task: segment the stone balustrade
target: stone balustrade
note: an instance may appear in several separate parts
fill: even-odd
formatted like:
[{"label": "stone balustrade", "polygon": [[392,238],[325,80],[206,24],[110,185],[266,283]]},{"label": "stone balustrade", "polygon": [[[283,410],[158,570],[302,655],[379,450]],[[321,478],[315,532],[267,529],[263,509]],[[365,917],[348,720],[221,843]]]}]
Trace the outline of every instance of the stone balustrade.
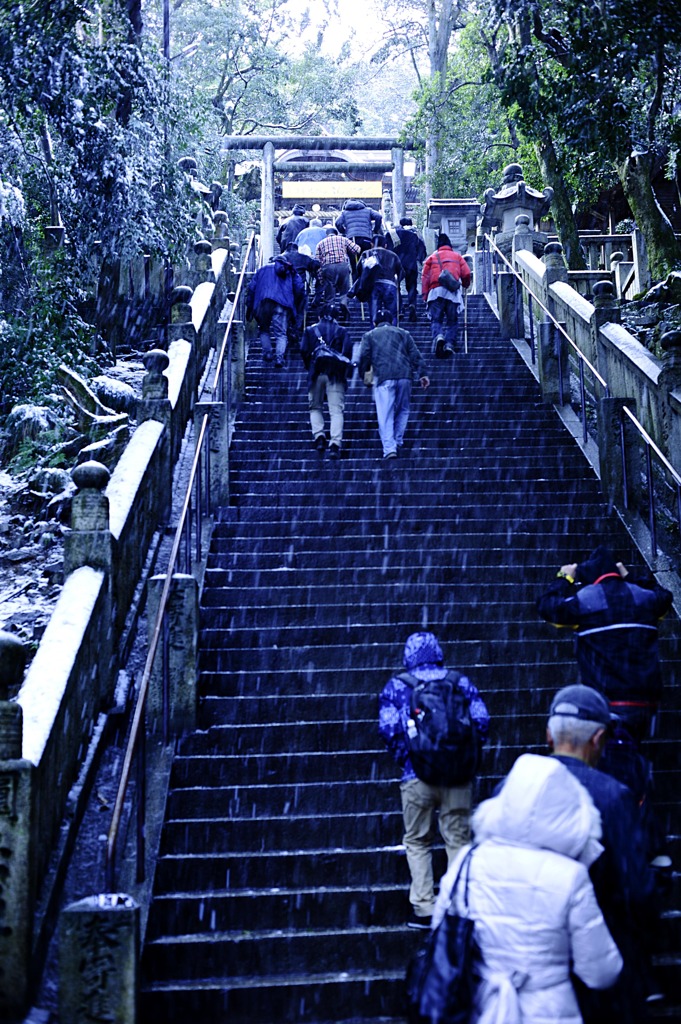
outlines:
[{"label": "stone balustrade", "polygon": [[[72,472],[78,491],[73,500],[72,530],[65,543],[65,584],[24,682],[13,678],[17,710],[4,732],[18,735],[16,713],[20,715],[22,743],[3,749],[0,733],[0,835],[3,857],[10,858],[4,875],[0,872],[0,923],[0,957],[11,968],[0,978],[0,1016],[6,1020],[22,1019],[35,962],[43,954],[55,911],[54,858],[63,855],[69,830],[77,825],[84,805],[84,778],[108,708],[113,705],[122,637],[130,625],[130,613],[155,531],[168,521],[174,467],[210,351],[222,342],[217,325],[227,294],[234,289],[229,248],[204,243],[198,252],[207,273],[196,289],[178,288],[174,294],[167,352],[155,349],[145,355],[146,375],[138,413],[138,426],[111,475],[99,463],[83,463]],[[0,644],[0,679],[16,674],[14,650]],[[20,810],[10,828],[3,828],[3,806],[9,806]],[[0,727],[7,699],[0,687]]]}]

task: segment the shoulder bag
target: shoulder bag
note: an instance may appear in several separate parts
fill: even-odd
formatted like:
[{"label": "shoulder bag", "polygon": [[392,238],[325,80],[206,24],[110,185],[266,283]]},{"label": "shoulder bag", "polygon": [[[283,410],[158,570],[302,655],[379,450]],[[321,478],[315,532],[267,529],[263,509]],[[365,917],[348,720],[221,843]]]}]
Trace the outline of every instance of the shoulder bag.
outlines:
[{"label": "shoulder bag", "polygon": [[[476,990],[480,979],[479,968],[483,958],[474,935],[474,921],[468,917],[468,884],[471,858],[475,848],[473,845],[463,858],[453,887],[450,905],[442,921],[410,962],[406,978],[407,1018],[410,1024],[465,1024],[469,1021],[473,1008]],[[456,896],[458,885],[465,871],[464,903],[466,914],[461,917],[456,910]]]}]

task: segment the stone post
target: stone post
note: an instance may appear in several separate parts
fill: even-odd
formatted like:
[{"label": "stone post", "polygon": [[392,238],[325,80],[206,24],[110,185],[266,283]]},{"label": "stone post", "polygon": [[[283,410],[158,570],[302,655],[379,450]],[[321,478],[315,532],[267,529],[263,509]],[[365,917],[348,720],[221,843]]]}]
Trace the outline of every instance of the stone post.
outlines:
[{"label": "stone post", "polygon": [[404,150],[400,147],[396,147],[391,150],[391,156],[393,164],[392,185],[393,224],[398,225],[401,218],[405,216],[405,192],[404,169]]},{"label": "stone post", "polygon": [[0,1020],[23,1020],[29,997],[32,927],[35,908],[35,894],[33,886],[33,845],[31,840],[33,764],[22,758],[22,707],[8,698],[19,690],[23,678],[26,658],[23,646],[17,637],[7,632],[0,632]]},{"label": "stone post", "polygon": [[526,214],[522,214],[515,217],[515,229],[513,239],[513,257],[519,251],[526,251],[533,252],[533,233],[530,224],[530,217]]},{"label": "stone post", "polygon": [[661,339],[661,346],[664,352],[662,370],[657,380],[663,400],[663,420],[662,424],[665,452],[674,467],[681,466],[681,330],[674,330],[665,333]]},{"label": "stone post", "polygon": [[[73,499],[71,514],[71,532],[66,535],[64,545],[64,571],[66,577],[84,565],[103,571],[106,577],[106,588],[103,596],[102,623],[113,624],[117,613],[113,583],[114,540],[110,530],[109,499],[104,492],[110,477],[108,469],[99,462],[87,461],[74,468],[71,475],[78,490]],[[114,667],[113,625],[99,636],[99,654],[98,661],[100,668],[98,675],[101,697],[108,693]]]},{"label": "stone post", "polygon": [[[168,639],[168,677],[169,691],[168,722],[171,736],[194,730],[196,726],[197,696],[197,662],[199,607],[198,584],[193,575],[175,573],[172,579],[166,611]],[[163,636],[155,658],[149,685],[146,708],[148,731],[159,733],[163,722]],[[150,641],[155,623],[165,578],[164,574],[151,577],[148,583],[147,621]]]},{"label": "stone post", "polygon": [[74,468],[71,475],[78,490],[73,499],[71,517],[71,532],[65,536],[64,555],[64,571],[66,576],[82,566],[87,565],[105,571],[110,581],[113,564],[113,540],[109,525],[109,500],[104,492],[110,477],[108,469],[99,462],[87,461]]},{"label": "stone post", "polygon": [[614,285],[608,281],[599,281],[594,285],[593,292],[593,302],[595,309],[594,320],[597,330],[606,323],[621,323],[621,314],[615,291]]},{"label": "stone post", "polygon": [[[570,400],[570,387],[567,342],[565,337],[556,327],[552,321],[539,322],[537,353],[538,370],[543,401],[548,403],[559,404],[567,404]],[[562,376],[562,394],[561,391],[561,374]]]},{"label": "stone post", "polygon": [[213,249],[212,243],[206,239],[202,239],[195,242],[193,248],[194,254],[192,262],[196,278],[196,284],[206,281],[215,282],[215,275],[213,269],[211,256]]},{"label": "stone post", "polygon": [[167,522],[170,514],[172,481],[172,452],[174,448],[172,441],[172,407],[168,395],[168,378],[164,372],[169,366],[169,355],[161,349],[152,349],[143,355],[142,359],[147,372],[143,378],[142,397],[137,403],[137,423],[152,419],[162,422],[165,427],[162,442],[160,478],[158,482],[162,505],[159,509],[161,521]]},{"label": "stone post", "polygon": [[516,305],[518,297],[515,276],[509,272],[502,272],[497,275],[497,299],[500,321],[500,330],[502,338],[507,339],[519,337],[519,311]]},{"label": "stone post", "polygon": [[218,209],[214,214],[215,232],[212,242],[213,251],[220,248],[230,249],[230,243],[228,234],[229,224],[229,218],[227,212]]},{"label": "stone post", "polygon": [[544,254],[542,260],[546,267],[546,283],[548,298],[548,307],[552,313],[554,312],[553,305],[549,290],[551,285],[557,282],[568,283],[568,270],[566,261],[563,252],[563,248],[561,244],[557,242],[552,242],[545,245]]},{"label": "stone post", "polygon": [[[601,483],[602,490],[610,506],[624,507],[624,485],[626,472],[628,503],[630,508],[639,502],[641,495],[641,453],[637,438],[637,432],[630,420],[622,415],[622,408],[625,404],[635,413],[635,404],[633,400],[620,397],[607,397],[600,399],[597,405],[598,415],[598,441]],[[622,429],[624,433],[624,462],[622,447]]]},{"label": "stone post", "polygon": [[246,348],[245,339],[246,333],[243,321],[234,321],[233,326],[232,355],[233,371],[233,402],[238,405],[244,400],[246,382]]},{"label": "stone post", "polygon": [[115,1024],[135,1024],[137,1016],[140,932],[140,908],[129,895],[108,893],[90,896],[68,906],[61,914],[59,952],[59,1024],[89,1024],[95,1020]]},{"label": "stone post", "polygon": [[608,347],[601,342],[600,329],[607,323],[621,323],[621,312],[616,298],[613,283],[606,281],[599,281],[594,285],[593,294],[594,313],[591,320],[592,347],[596,355],[596,366],[603,378],[607,381],[611,381],[608,353]]},{"label": "stone post", "polygon": [[[210,509],[204,509],[205,515],[213,512],[218,508],[229,504],[229,408],[226,393],[224,401],[201,401],[196,403],[195,409],[194,435],[197,439],[205,414],[209,415],[208,438],[204,443],[207,447],[209,459],[210,495]],[[223,372],[227,374],[232,373],[232,367],[227,363]]]},{"label": "stone post", "polygon": [[263,148],[262,187],[261,206],[260,242],[262,265],[267,264],[274,253],[274,162],[275,152],[274,145],[268,141]]},{"label": "stone post", "polygon": [[191,301],[193,290],[184,284],[173,288],[170,296],[171,316],[168,332],[168,338],[169,342],[180,339],[184,339],[193,343],[196,338],[196,330],[193,324]]}]

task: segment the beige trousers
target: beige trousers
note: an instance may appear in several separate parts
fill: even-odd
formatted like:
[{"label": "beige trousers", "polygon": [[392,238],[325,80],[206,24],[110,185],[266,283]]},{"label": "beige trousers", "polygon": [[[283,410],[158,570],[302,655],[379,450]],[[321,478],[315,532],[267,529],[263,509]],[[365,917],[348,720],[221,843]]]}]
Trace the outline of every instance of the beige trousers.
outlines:
[{"label": "beige trousers", "polygon": [[437,787],[428,784],[419,779],[413,779],[401,785],[401,794],[404,825],[404,844],[411,876],[410,901],[416,915],[426,917],[432,914],[435,900],[432,858],[432,847],[436,833],[435,824],[435,813],[437,809],[439,830],[445,845],[449,866],[454,860],[459,849],[470,840],[471,783],[456,787]]}]

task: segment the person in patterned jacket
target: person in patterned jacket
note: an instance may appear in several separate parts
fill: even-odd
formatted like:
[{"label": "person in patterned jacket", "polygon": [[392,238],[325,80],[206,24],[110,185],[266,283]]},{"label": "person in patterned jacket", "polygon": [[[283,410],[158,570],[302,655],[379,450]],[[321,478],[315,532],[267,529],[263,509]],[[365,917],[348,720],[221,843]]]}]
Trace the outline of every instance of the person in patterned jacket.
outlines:
[{"label": "person in patterned jacket", "polygon": [[[432,856],[435,811],[439,812],[438,825],[445,845],[449,865],[453,862],[462,846],[470,840],[469,818],[471,805],[472,783],[450,787],[431,786],[417,777],[409,756],[407,732],[412,687],[398,674],[393,674],[379,696],[379,731],[392,757],[403,768],[400,785],[404,827],[404,843],[412,881],[409,894],[411,913],[408,923],[410,928],[429,929],[435,901]],[[407,672],[421,681],[444,679],[448,674],[442,649],[435,635],[430,632],[415,632],[406,639],[403,655],[403,664]],[[479,691],[464,674],[458,678],[458,685],[469,702],[470,714],[481,744],[486,740],[489,727],[489,714]]]}]

